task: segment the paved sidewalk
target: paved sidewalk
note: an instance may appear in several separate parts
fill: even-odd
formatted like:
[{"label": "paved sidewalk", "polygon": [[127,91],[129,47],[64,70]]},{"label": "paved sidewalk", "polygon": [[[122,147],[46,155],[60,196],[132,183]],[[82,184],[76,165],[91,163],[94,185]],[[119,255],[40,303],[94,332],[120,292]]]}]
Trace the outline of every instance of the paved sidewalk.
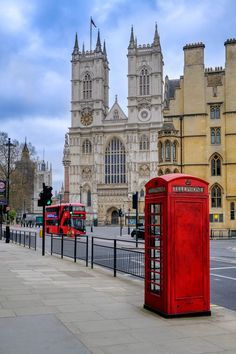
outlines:
[{"label": "paved sidewalk", "polygon": [[116,278],[112,277],[112,272],[97,268],[93,269],[87,268],[83,262],[74,264],[71,260],[63,259],[48,255],[42,257],[40,253],[12,244],[6,244],[0,240],[0,354],[86,354],[90,353],[99,354],[105,353],[114,354],[153,354],[158,353],[163,354],[208,353],[236,354],[236,312],[212,305],[212,317],[170,319],[166,319],[143,309],[143,282],[120,275]]}]

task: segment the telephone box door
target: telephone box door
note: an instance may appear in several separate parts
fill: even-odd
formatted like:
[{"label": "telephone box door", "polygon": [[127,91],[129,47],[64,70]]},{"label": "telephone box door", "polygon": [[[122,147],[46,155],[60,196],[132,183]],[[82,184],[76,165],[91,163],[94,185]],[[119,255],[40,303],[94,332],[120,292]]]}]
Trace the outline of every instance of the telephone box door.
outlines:
[{"label": "telephone box door", "polygon": [[155,306],[162,308],[164,304],[163,305],[164,298],[162,295],[164,285],[163,282],[163,265],[164,257],[163,252],[164,248],[163,245],[163,232],[165,232],[163,222],[163,213],[165,209],[164,200],[153,200],[147,203],[145,213],[145,219],[146,229],[148,234],[145,235],[145,242],[146,254],[147,256],[145,260],[145,297],[148,298],[148,304],[150,307]]}]

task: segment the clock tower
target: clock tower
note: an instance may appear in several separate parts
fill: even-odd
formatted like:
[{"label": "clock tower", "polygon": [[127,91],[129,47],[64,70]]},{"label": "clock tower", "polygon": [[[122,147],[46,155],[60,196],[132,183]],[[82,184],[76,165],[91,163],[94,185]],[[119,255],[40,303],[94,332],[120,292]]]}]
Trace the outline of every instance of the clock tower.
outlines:
[{"label": "clock tower", "polygon": [[101,124],[108,111],[108,76],[109,70],[105,44],[105,41],[102,50],[99,30],[98,33],[96,47],[94,51],[85,51],[84,44],[80,52],[77,35],[76,35],[74,49],[72,55],[72,78],[71,82],[72,86],[72,96],[71,119],[73,128],[82,127],[80,128],[87,127],[92,125],[96,126]]}]

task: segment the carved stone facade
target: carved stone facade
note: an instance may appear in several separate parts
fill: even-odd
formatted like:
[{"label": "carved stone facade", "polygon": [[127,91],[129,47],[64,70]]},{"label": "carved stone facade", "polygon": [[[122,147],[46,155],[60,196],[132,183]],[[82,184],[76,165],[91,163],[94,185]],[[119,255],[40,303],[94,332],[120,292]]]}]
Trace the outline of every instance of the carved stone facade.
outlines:
[{"label": "carved stone facade", "polygon": [[102,49],[99,31],[95,50],[91,51],[79,50],[77,36],[72,56],[72,90],[71,123],[68,134],[68,139],[65,143],[64,155],[65,179],[65,192],[68,192],[68,201],[85,203],[88,214],[88,219],[97,219],[100,224],[118,223],[118,209],[122,209],[127,215],[132,206],[132,194],[137,191],[141,193],[141,205],[143,201],[145,183],[151,178],[157,175],[158,165],[157,139],[159,130],[162,126],[162,97],[163,61],[159,37],[156,26],[152,45],[137,45],[132,28],[128,50],[128,117],[119,105],[116,95],[115,101],[110,110],[108,101],[109,73],[109,66],[105,43]]},{"label": "carved stone facade", "polygon": [[204,69],[204,45],[200,43],[184,46],[184,75],[178,80],[170,80],[166,77],[165,88],[165,105],[164,116],[165,122],[162,129],[159,133],[159,164],[158,175],[173,172],[180,172],[197,176],[209,182],[210,224],[212,235],[228,235],[228,233],[236,234],[236,186],[234,182],[236,178],[236,156],[235,151],[236,137],[236,38],[225,41],[225,68],[220,67]]}]

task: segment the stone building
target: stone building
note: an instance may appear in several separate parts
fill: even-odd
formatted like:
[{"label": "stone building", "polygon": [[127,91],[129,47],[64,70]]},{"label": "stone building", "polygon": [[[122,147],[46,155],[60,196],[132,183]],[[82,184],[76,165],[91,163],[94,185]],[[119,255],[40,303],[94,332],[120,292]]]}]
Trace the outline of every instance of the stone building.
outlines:
[{"label": "stone building", "polygon": [[35,163],[34,185],[33,206],[33,211],[31,211],[35,214],[41,214],[42,212],[42,207],[38,207],[38,201],[40,192],[43,190],[43,183],[48,186],[52,186],[52,167],[50,163],[50,165],[43,160],[37,160]]},{"label": "stone building", "polygon": [[184,47],[184,75],[178,80],[170,80],[166,76],[164,94],[164,126],[158,133],[159,175],[174,172],[181,172],[194,175],[209,181],[210,215],[210,225],[212,233],[216,232],[220,233],[236,232],[236,216],[235,212],[236,204],[236,155],[235,151],[236,141],[236,38],[225,41],[225,67],[205,68],[204,63],[204,43],[189,44]]},{"label": "stone building", "polygon": [[16,162],[14,172],[13,170],[11,178],[10,201],[10,205],[16,210],[19,217],[20,217],[24,214],[42,214],[42,208],[38,207],[38,203],[39,195],[43,188],[43,183],[50,186],[52,185],[52,167],[47,163],[43,160],[41,161],[32,159],[26,142],[25,143],[22,150],[21,159]]},{"label": "stone building", "polygon": [[140,196],[140,203],[143,203],[145,183],[151,178],[157,175],[158,168],[157,133],[162,126],[163,60],[158,31],[156,26],[152,44],[138,45],[132,27],[128,49],[128,115],[126,115],[120,106],[117,97],[109,110],[109,65],[105,42],[102,48],[99,30],[95,50],[85,51],[84,45],[80,50],[76,34],[74,49],[72,55],[72,73],[71,126],[65,140],[63,164],[64,164],[64,201],[73,202],[81,202],[85,204],[88,212],[88,218],[97,218],[100,224],[118,224],[118,209],[122,209],[126,215],[132,207],[132,193],[138,191]]},{"label": "stone building", "polygon": [[15,167],[11,174],[10,189],[10,204],[16,211],[18,215],[22,215],[27,212],[32,213],[33,207],[33,199],[34,185],[35,163],[31,160],[29,151],[26,141],[22,149],[21,158],[15,163]]}]

